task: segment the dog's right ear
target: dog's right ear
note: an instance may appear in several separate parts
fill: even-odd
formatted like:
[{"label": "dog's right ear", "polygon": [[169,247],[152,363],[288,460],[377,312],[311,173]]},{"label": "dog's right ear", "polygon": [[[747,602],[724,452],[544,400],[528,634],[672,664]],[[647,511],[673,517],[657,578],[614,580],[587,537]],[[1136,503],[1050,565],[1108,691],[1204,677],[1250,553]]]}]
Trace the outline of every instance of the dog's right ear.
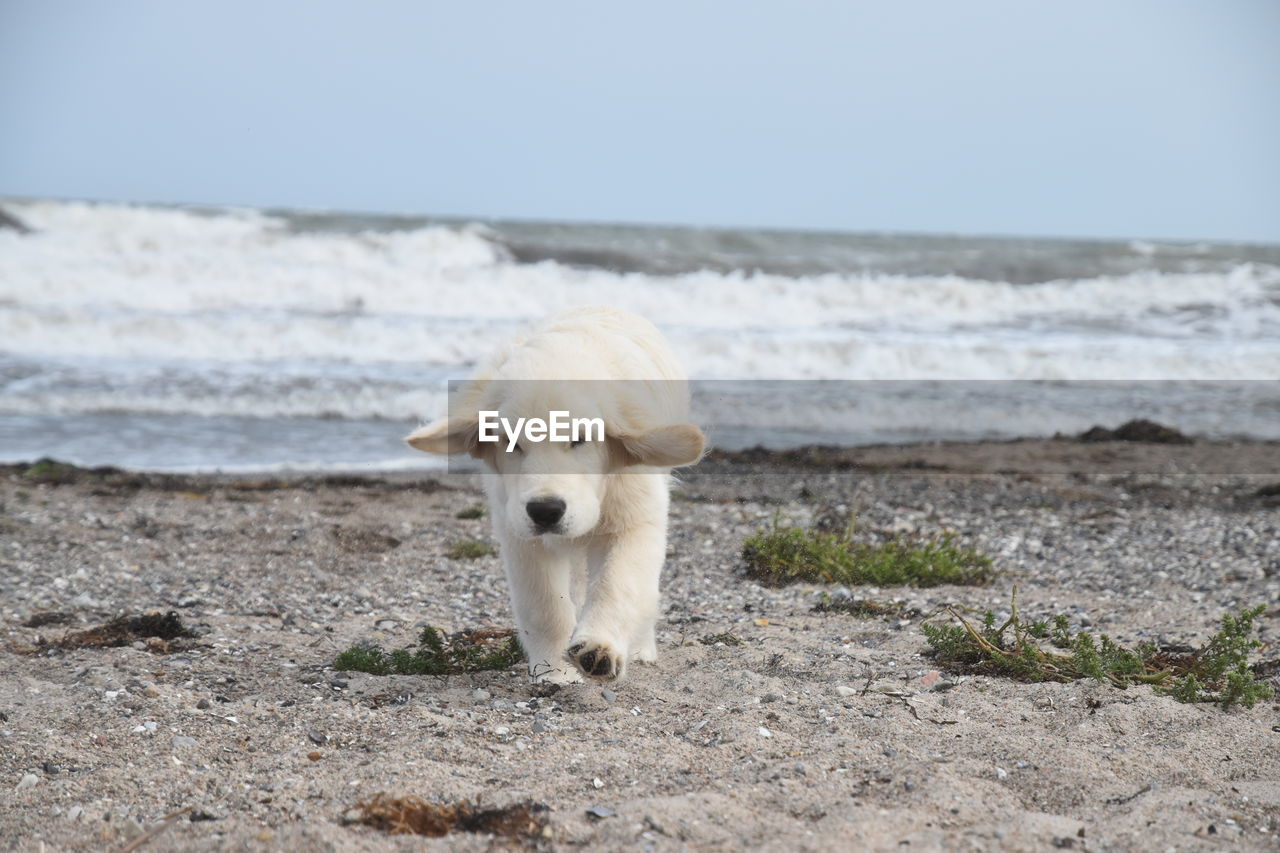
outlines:
[{"label": "dog's right ear", "polygon": [[442,418],[416,430],[406,437],[405,441],[412,447],[423,452],[447,455],[463,453],[475,454],[479,444],[478,421],[469,419],[454,419]]}]

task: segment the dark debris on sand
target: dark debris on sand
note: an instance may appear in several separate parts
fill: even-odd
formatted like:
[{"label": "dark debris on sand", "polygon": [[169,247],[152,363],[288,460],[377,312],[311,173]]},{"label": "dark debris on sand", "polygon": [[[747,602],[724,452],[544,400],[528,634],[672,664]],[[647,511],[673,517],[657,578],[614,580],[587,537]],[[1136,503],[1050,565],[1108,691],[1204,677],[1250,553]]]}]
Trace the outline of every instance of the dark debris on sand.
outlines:
[{"label": "dark debris on sand", "polygon": [[378,793],[359,803],[348,815],[348,822],[362,824],[395,835],[412,834],[430,837],[439,837],[457,832],[491,835],[504,841],[533,845],[548,837],[548,806],[529,800],[500,808],[481,808],[478,804],[468,801],[446,804],[431,803],[417,796],[395,796],[385,793]]},{"label": "dark debris on sand", "polygon": [[1133,419],[1112,430],[1101,426],[1095,426],[1079,435],[1078,439],[1085,443],[1120,441],[1165,444],[1192,444],[1194,440],[1177,429],[1144,419]]},{"label": "dark debris on sand", "polygon": [[176,612],[164,613],[154,612],[131,616],[119,617],[101,625],[81,631],[71,632],[50,646],[66,649],[95,648],[108,648],[128,645],[140,641],[147,642],[150,649],[166,652],[172,650],[169,642],[192,638],[196,636],[182,621]]}]

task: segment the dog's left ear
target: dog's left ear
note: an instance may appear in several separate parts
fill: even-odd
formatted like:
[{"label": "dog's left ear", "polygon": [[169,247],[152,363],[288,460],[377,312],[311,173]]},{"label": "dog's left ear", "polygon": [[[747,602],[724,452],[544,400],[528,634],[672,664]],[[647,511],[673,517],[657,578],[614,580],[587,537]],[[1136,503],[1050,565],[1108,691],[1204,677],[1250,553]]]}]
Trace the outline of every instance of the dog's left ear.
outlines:
[{"label": "dog's left ear", "polygon": [[464,453],[475,454],[478,446],[478,422],[470,419],[445,419],[435,421],[414,431],[404,439],[411,447],[424,452],[446,455]]},{"label": "dog's left ear", "polygon": [[705,439],[700,429],[692,424],[680,424],[660,428],[635,436],[618,437],[623,465],[642,465],[658,467],[679,467],[693,464],[701,458],[705,445]]}]

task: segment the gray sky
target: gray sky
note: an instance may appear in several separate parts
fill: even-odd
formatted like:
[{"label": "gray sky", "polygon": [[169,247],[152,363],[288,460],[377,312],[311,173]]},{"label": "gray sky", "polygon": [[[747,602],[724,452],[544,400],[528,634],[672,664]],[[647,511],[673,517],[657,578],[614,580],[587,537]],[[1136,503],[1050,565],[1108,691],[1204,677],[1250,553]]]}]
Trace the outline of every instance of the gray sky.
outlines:
[{"label": "gray sky", "polygon": [[875,3],[648,0],[644,3],[390,0],[281,2],[262,0],[0,0],[0,195],[274,205],[478,216],[843,229],[1280,241],[1280,4],[1272,0],[899,0]]}]

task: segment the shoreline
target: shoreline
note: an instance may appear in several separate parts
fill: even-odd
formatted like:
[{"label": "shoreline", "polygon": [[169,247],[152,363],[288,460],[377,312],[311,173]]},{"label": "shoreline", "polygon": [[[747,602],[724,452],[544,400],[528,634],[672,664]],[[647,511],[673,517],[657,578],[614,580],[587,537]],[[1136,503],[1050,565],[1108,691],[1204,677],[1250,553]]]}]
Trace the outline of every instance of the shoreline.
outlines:
[{"label": "shoreline", "polygon": [[[946,440],[856,445],[808,444],[780,449],[759,445],[730,451],[712,447],[697,465],[677,471],[678,476],[697,469],[743,466],[790,467],[841,470],[913,469],[966,474],[1151,473],[1280,479],[1280,441],[1245,437],[1222,439],[1189,438],[1171,430],[1179,440],[1091,440],[1079,436],[1027,437],[979,440]],[[479,470],[470,464],[394,469],[345,468],[323,469],[263,467],[229,471],[218,470],[178,471],[139,469],[111,465],[88,466],[45,457],[23,461],[0,462],[0,474],[18,474],[43,464],[58,469],[50,481],[70,482],[90,476],[143,486],[188,481],[314,483],[381,482],[389,485],[436,477],[469,476]]]}]

